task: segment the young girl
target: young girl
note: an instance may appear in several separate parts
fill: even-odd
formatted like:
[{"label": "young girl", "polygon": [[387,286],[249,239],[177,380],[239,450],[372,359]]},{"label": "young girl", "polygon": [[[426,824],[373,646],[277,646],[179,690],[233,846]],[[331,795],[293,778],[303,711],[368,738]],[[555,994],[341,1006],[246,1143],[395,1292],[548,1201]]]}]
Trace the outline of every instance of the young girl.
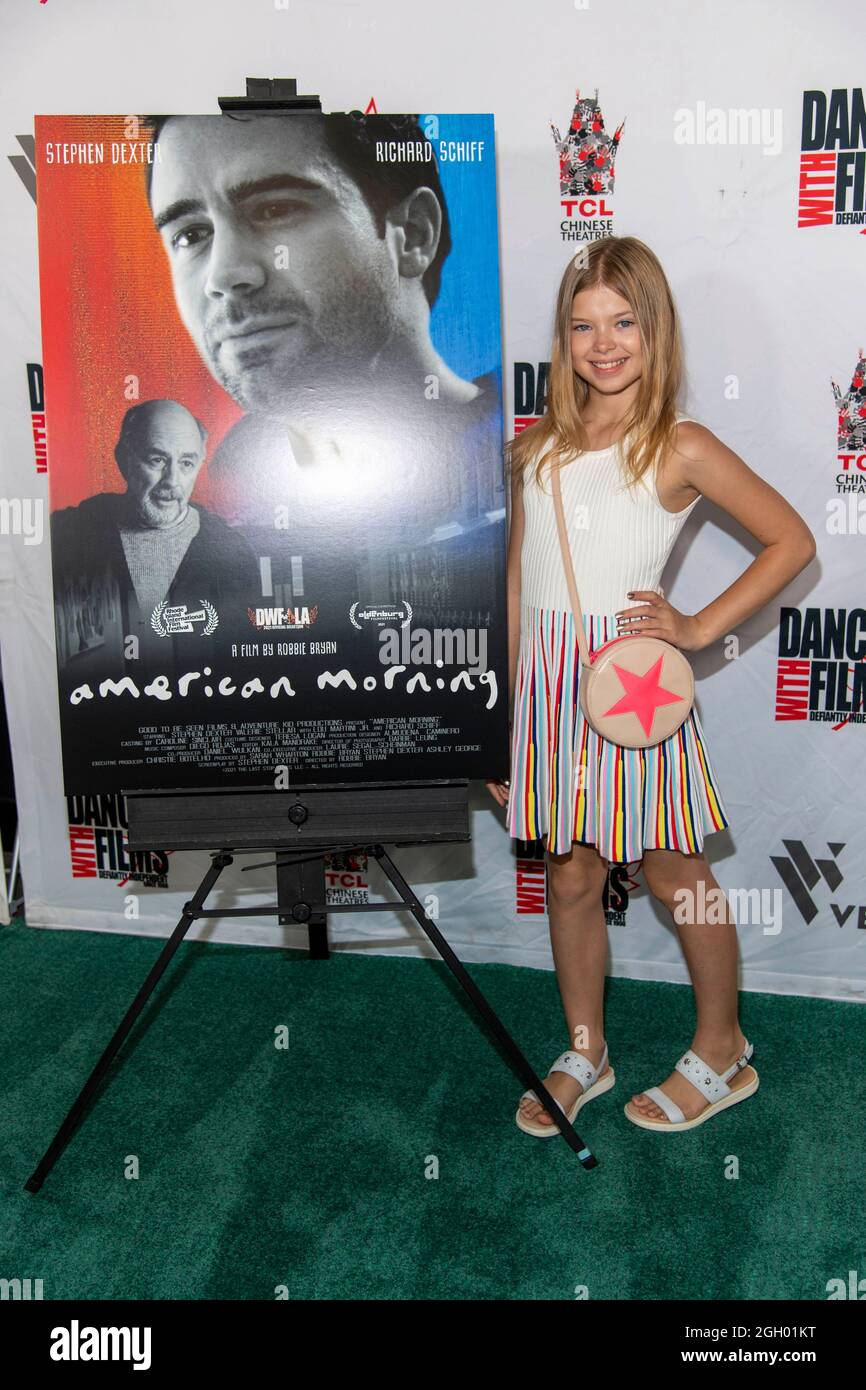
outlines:
[{"label": "young girl", "polygon": [[[590,649],[637,630],[691,652],[709,647],[767,604],[807,565],[816,552],[814,536],[796,511],[710,431],[676,410],[682,375],[681,335],[670,288],[655,254],[636,238],[611,236],[590,244],[581,264],[568,263],[558,292],[546,415],[509,443],[512,501],[508,559],[509,685],[512,713],[511,781],[486,783],[499,804],[507,806],[507,831],[516,838],[546,842],[551,943],[570,1044],[554,1064],[545,1084],[572,1123],[582,1105],[614,1085],[602,1018],[607,941],[602,895],[609,863],[641,861],[647,886],[662,906],[682,917],[683,888],[691,904],[722,901],[703,851],[704,838],[729,822],[696,707],[676,733],[647,750],[623,748],[594,733],[578,704],[580,662],[550,487],[550,467],[558,467],[577,587]],[[691,1046],[665,1080],[632,1097],[624,1112],[636,1125],[661,1132],[690,1129],[755,1092],[759,1082],[737,1015],[737,933],[728,907],[725,923],[702,921],[694,908],[677,930],[695,994],[696,1024]],[[682,613],[665,599],[659,582],[678,532],[702,496],[719,505],[761,543],[763,550],[736,581],[697,614]],[[540,1138],[560,1133],[532,1091],[524,1093],[515,1118],[521,1129]]]}]

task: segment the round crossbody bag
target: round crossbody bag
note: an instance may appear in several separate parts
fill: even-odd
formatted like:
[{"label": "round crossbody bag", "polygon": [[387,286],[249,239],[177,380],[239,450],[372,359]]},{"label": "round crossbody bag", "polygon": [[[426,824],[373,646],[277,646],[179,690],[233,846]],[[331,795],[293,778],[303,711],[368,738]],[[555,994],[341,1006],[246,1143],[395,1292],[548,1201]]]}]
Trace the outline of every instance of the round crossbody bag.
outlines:
[{"label": "round crossbody bag", "polygon": [[611,639],[590,654],[582,617],[563,509],[558,467],[552,470],[552,490],[559,539],[576,628],[576,635],[582,667],[579,682],[579,700],[585,718],[597,733],[612,743],[631,748],[653,747],[675,733],[688,717],[694,702],[694,675],[690,663],[678,648],[663,639],[631,633]]}]

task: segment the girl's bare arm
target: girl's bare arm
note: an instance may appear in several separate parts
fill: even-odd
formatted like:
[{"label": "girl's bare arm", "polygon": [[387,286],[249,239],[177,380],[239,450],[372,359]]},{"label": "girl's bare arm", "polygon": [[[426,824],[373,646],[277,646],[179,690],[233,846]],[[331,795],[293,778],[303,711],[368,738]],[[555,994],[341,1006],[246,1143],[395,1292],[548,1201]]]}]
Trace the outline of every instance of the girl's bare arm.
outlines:
[{"label": "girl's bare arm", "polygon": [[698,649],[731,632],[746,619],[765,607],[815,556],[817,547],[814,535],[800,515],[777,490],[765,481],[707,428],[694,422],[685,422],[679,426],[672,470],[680,483],[691,486],[728,513],[765,547],[741,576],[694,616]]}]

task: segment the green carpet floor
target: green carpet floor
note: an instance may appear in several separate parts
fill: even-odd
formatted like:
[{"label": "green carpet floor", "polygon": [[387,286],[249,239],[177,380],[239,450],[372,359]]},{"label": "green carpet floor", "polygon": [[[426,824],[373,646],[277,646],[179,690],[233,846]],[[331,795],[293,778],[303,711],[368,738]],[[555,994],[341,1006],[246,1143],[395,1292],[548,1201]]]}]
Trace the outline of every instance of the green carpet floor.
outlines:
[{"label": "green carpet floor", "polygon": [[[586,1172],[561,1138],[537,1141],[517,1130],[512,1117],[522,1088],[442,963],[338,952],[326,963],[271,949],[184,944],[89,1113],[38,1195],[22,1188],[160,949],[158,940],[83,932],[30,930],[16,923],[0,930],[2,1109],[0,1278],[42,1278],[44,1298],[274,1299],[282,1285],[291,1299],[574,1299],[583,1286],[591,1299],[825,1299],[828,1279],[866,1272],[862,1009],[852,1004],[743,993],[741,1019],[762,1083],[757,1095],[689,1134],[662,1136],[635,1129],[621,1111],[631,1092],[664,1078],[692,1037],[692,993],[680,985],[608,980],[607,1032],[618,1085],[579,1114],[578,1128],[601,1162]],[[542,1076],[565,1043],[555,976],[548,972],[485,963],[469,970]],[[273,1046],[280,1025],[288,1027],[288,1049]],[[139,1177],[124,1177],[130,1154],[138,1159]],[[728,1179],[732,1155],[739,1161],[739,1178]]]}]

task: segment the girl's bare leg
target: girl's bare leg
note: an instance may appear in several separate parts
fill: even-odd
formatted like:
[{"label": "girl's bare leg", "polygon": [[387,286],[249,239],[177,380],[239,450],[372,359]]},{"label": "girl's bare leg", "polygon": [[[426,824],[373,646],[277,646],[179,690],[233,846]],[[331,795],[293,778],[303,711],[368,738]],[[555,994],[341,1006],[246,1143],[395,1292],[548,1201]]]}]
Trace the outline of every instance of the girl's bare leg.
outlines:
[{"label": "girl's bare leg", "polygon": [[[690,1048],[716,1072],[723,1073],[740,1057],[746,1042],[738,1021],[738,940],[731,910],[703,854],[688,855],[674,850],[644,850],[643,868],[646,882],[654,896],[673,916],[694,991],[696,1011],[696,1027]],[[688,1120],[694,1118],[709,1104],[685,1077],[674,1070],[660,1087],[678,1105]],[[663,1121],[668,1117],[643,1092],[632,1097],[632,1102],[646,1117]],[[734,1075],[728,1083],[734,1090],[752,1078],[748,1068]],[[676,921],[685,913],[690,920]],[[690,895],[683,899],[684,888]]]},{"label": "girl's bare leg", "polygon": [[[548,910],[552,950],[568,1031],[568,1049],[579,1052],[597,1066],[604,1052],[603,996],[608,950],[607,930],[602,900],[608,865],[594,846],[574,843],[570,852],[562,855],[548,854]],[[557,1072],[545,1079],[545,1084],[553,1097],[568,1109],[582,1092],[582,1084],[567,1074]],[[521,1102],[522,1114],[540,1124],[553,1124],[540,1103],[528,1099]]]}]

